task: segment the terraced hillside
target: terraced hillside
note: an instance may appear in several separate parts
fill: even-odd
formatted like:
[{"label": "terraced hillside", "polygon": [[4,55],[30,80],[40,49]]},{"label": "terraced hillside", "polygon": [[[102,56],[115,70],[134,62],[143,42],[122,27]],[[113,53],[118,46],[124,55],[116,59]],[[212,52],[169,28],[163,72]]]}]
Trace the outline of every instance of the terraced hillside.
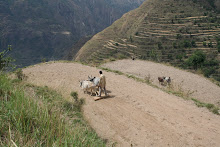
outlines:
[{"label": "terraced hillside", "polygon": [[220,62],[220,15],[217,6],[212,6],[209,1],[201,0],[196,2],[191,0],[148,0],[139,8],[124,15],[121,19],[117,21],[111,26],[95,36],[81,48],[75,59],[85,62],[97,64],[110,60],[134,57],[145,60],[152,60],[160,62],[167,62],[173,65],[186,68],[186,62],[191,55],[197,50],[201,50],[205,54],[207,62],[205,63],[207,76],[211,75],[217,79],[220,79],[219,60]]}]

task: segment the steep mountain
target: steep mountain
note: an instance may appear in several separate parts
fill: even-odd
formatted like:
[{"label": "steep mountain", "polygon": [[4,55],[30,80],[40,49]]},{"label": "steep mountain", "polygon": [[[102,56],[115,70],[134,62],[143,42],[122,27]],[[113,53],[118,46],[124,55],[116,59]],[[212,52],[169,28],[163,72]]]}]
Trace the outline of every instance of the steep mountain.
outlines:
[{"label": "steep mountain", "polygon": [[[129,0],[54,0],[0,0],[0,50],[7,48],[8,45],[12,45],[13,50],[12,55],[17,61],[17,63],[23,66],[32,64],[38,62],[43,58],[52,59],[60,59],[80,38],[94,34],[102,30],[111,24],[117,19],[121,17],[124,13],[139,6],[144,0],[137,1],[137,2]],[[122,4],[126,2],[126,6]]]},{"label": "steep mountain", "polygon": [[[186,63],[191,60],[191,56],[195,54],[195,51],[202,51],[201,55],[205,54],[206,61],[203,65],[208,67],[203,71],[206,76],[212,76],[219,80],[220,80],[219,62],[220,60],[220,18],[219,11],[220,13],[219,0],[146,0],[139,8],[127,13],[120,19],[104,30],[96,35],[82,47],[75,57],[75,60],[79,60],[88,63],[97,64],[112,60],[124,58],[129,58],[133,57],[145,60],[153,60],[159,62],[166,62],[176,66],[187,68]],[[198,58],[192,61],[197,63]],[[197,53],[194,57],[196,58]]]},{"label": "steep mountain", "polygon": [[[138,7],[142,4],[144,0],[106,0],[107,4],[111,6],[112,7],[117,9],[117,11],[121,11],[123,14],[126,10],[127,12]],[[121,9],[122,8],[124,9]]]}]

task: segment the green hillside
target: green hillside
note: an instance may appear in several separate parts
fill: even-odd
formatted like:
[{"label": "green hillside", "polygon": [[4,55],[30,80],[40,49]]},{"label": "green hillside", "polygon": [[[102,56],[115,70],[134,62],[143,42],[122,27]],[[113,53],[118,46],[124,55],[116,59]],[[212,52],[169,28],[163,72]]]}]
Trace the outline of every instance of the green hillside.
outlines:
[{"label": "green hillside", "polygon": [[[150,60],[169,63],[173,65],[191,69],[201,68],[202,72],[208,77],[212,76],[220,81],[219,73],[220,49],[220,16],[219,11],[220,9],[218,1],[210,0],[148,0],[142,4],[139,8],[132,11],[126,14],[107,29],[96,35],[82,47],[75,58],[77,60],[84,62],[96,64],[102,63],[111,60],[134,57],[145,60]],[[191,62],[198,62],[192,59],[197,57],[197,55],[205,59],[204,62],[195,66],[189,66]]]}]

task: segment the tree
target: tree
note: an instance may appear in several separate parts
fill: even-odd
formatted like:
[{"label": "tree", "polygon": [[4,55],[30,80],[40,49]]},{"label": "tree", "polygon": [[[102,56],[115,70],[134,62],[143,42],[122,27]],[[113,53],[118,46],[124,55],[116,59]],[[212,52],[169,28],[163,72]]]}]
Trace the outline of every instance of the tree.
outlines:
[{"label": "tree", "polygon": [[197,47],[196,43],[193,39],[191,42],[192,47]]},{"label": "tree", "polygon": [[163,49],[162,43],[160,41],[158,44],[158,49]]},{"label": "tree", "polygon": [[208,45],[208,47],[213,48],[213,46],[212,42],[209,42]]},{"label": "tree", "polygon": [[1,53],[0,51],[0,71],[2,71],[7,70],[5,69],[11,65],[10,63],[14,60],[12,58],[8,57],[5,56],[7,55],[10,50],[11,52],[11,44],[10,46],[9,44],[7,49],[2,51]]},{"label": "tree", "polygon": [[177,43],[175,42],[173,42],[173,48],[177,49],[178,47],[177,48]]},{"label": "tree", "polygon": [[217,47],[219,54],[220,52],[220,41],[218,41],[217,43]]},{"label": "tree", "polygon": [[181,39],[182,37],[182,35],[181,34],[177,34],[176,39]]},{"label": "tree", "polygon": [[189,40],[184,40],[184,47],[187,48],[191,48],[192,45],[191,44]]},{"label": "tree", "polygon": [[220,1],[216,0],[215,5],[218,12],[220,12]]},{"label": "tree", "polygon": [[177,56],[176,54],[176,59],[179,59],[177,60],[182,61],[183,57],[183,55],[182,54],[178,54]]},{"label": "tree", "polygon": [[197,69],[203,65],[206,59],[206,55],[201,51],[198,50],[196,51],[188,58],[186,62],[188,65],[189,66],[193,66],[193,69],[197,70]]}]

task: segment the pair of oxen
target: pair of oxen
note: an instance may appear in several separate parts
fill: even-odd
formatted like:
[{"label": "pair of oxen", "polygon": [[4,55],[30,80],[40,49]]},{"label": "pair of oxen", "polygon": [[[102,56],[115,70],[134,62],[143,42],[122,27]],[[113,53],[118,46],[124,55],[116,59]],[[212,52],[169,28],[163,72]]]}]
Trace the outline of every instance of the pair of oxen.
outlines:
[{"label": "pair of oxen", "polygon": [[94,93],[97,97],[98,93],[98,87],[100,80],[100,79],[101,78],[97,77],[88,76],[88,79],[86,80],[79,81],[80,83],[80,87],[83,89],[84,93],[90,93],[91,97]]}]

